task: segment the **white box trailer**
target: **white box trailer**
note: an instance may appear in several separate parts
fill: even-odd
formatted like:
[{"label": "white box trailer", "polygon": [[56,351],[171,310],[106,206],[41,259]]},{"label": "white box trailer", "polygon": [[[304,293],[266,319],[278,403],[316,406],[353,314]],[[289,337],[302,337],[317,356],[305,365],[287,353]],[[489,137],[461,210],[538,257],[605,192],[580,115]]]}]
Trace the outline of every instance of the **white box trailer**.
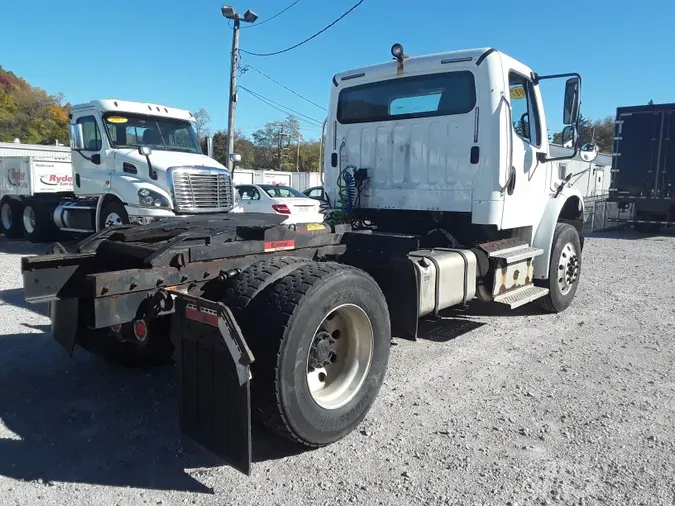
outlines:
[{"label": "white box trailer", "polygon": [[70,158],[56,158],[29,156],[0,156],[0,223],[5,234],[12,239],[25,234],[29,240],[38,240],[54,230],[51,214],[63,198],[73,197],[73,179]]}]

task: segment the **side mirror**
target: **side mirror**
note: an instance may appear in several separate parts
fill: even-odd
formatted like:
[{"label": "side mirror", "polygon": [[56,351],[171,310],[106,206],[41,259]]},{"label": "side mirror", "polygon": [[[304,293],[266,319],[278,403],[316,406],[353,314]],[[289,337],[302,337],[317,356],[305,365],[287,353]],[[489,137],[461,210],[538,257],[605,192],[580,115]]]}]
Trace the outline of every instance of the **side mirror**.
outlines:
[{"label": "side mirror", "polygon": [[207,151],[206,153],[209,158],[214,158],[214,138],[211,136],[207,136],[206,139],[206,145]]},{"label": "side mirror", "polygon": [[576,131],[574,127],[570,125],[563,128],[561,135],[561,142],[564,147],[568,147],[573,148],[576,144]]},{"label": "side mirror", "polygon": [[71,149],[76,150],[85,150],[82,124],[69,124],[70,140],[70,145]]},{"label": "side mirror", "polygon": [[583,161],[590,162],[594,161],[597,157],[599,153],[599,147],[594,143],[586,143],[581,147],[580,152],[580,156]]},{"label": "side mirror", "polygon": [[577,121],[579,109],[579,79],[575,77],[566,80],[564,101],[563,122],[564,125],[574,125]]},{"label": "side mirror", "polygon": [[146,157],[151,155],[152,153],[152,148],[148,146],[139,146],[138,150],[140,155],[146,156]]},{"label": "side mirror", "polygon": [[236,153],[232,153],[231,155],[230,153],[230,160],[234,162],[240,162],[241,160],[241,155]]}]

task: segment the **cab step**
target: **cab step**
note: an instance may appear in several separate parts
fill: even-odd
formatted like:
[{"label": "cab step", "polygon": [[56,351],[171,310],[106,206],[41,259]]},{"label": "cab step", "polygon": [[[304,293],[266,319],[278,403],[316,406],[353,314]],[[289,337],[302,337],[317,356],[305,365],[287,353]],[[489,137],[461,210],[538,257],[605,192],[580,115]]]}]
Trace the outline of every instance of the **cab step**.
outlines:
[{"label": "cab step", "polygon": [[515,263],[523,260],[530,259],[543,254],[543,249],[539,248],[531,247],[527,245],[520,245],[515,247],[495,251],[489,253],[489,258],[500,258],[505,260],[507,264]]},{"label": "cab step", "polygon": [[549,289],[532,285],[528,285],[505,294],[494,297],[495,302],[507,305],[512,309],[514,309],[545,296],[549,293]]}]

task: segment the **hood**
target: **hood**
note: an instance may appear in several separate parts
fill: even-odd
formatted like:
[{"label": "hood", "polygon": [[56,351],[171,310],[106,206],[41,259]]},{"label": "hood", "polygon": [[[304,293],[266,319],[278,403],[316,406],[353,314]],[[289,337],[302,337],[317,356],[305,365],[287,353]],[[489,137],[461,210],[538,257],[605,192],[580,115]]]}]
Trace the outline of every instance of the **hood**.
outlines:
[{"label": "hood", "polygon": [[[183,166],[206,167],[226,170],[228,169],[215,160],[203,154],[189,153],[161,150],[154,150],[149,158],[153,168],[159,172],[166,172],[168,168],[173,167]],[[136,149],[118,149],[115,158],[121,161],[127,161],[134,164],[146,165],[146,161],[145,156],[139,154]]]}]

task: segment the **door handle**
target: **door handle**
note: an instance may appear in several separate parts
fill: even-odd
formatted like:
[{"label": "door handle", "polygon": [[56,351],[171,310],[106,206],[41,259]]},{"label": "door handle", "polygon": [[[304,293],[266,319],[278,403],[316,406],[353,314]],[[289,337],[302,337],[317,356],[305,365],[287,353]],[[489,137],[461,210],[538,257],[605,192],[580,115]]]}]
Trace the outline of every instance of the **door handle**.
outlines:
[{"label": "door handle", "polygon": [[79,188],[80,186],[80,176],[78,172],[75,176],[75,182],[77,187]]}]

